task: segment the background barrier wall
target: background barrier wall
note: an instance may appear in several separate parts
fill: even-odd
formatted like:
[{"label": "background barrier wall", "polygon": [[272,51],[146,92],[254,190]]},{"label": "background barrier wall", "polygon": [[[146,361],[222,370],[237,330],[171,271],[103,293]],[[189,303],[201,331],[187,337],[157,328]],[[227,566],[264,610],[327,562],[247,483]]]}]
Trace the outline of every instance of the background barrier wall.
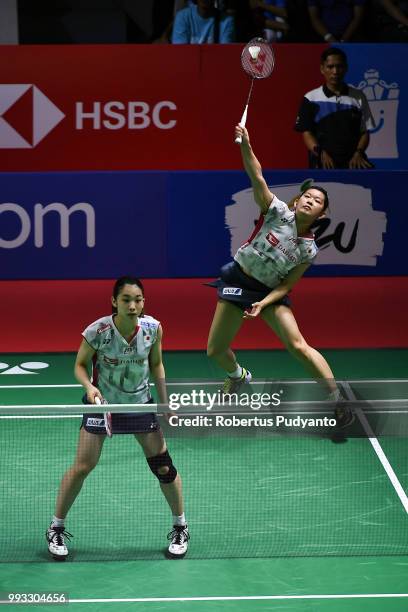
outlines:
[{"label": "background barrier wall", "polygon": [[[242,72],[240,62],[241,45],[232,45],[195,45],[187,46],[137,45],[1,46],[0,55],[0,168],[11,171],[169,169],[190,170],[241,169],[239,148],[231,146],[232,128],[241,116],[250,81]],[[304,93],[322,84],[319,66],[321,53],[327,45],[296,45],[275,45],[277,60],[272,78],[256,83],[248,122],[258,154],[265,168],[300,168],[308,166],[301,135],[292,129]],[[378,168],[408,169],[407,115],[408,79],[408,45],[368,45],[342,45],[348,54],[350,67],[346,81],[362,88],[369,98],[377,123],[368,152]]]},{"label": "background barrier wall", "polygon": [[[145,278],[204,277],[215,276],[252,232],[259,214],[245,172],[214,172],[34,173],[1,175],[0,224],[0,279],[46,279],[113,278],[130,269]],[[401,256],[407,214],[402,199],[407,184],[408,172],[367,171],[323,172],[276,171],[264,173],[270,187],[284,202],[296,195],[300,183],[310,175],[329,190],[331,206],[326,217],[317,223],[316,236],[320,252],[308,276],[348,276],[403,275],[408,273],[408,260]]]}]

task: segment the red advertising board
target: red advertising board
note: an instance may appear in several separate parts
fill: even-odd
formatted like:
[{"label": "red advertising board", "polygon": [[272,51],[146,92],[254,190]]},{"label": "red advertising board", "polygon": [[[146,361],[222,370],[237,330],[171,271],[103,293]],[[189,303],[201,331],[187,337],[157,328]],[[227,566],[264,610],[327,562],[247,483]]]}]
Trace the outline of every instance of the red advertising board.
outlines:
[{"label": "red advertising board", "polygon": [[[242,71],[240,64],[241,45],[166,46],[158,45],[60,45],[56,46],[0,46],[0,169],[5,171],[92,170],[139,170],[241,169],[239,147],[233,145],[233,127],[241,116],[249,88],[249,79]],[[277,45],[276,50],[276,69],[268,80],[256,82],[247,123],[264,167],[283,168],[305,168],[306,154],[300,136],[293,129],[298,107],[304,93],[320,83],[319,58],[324,45]]]}]

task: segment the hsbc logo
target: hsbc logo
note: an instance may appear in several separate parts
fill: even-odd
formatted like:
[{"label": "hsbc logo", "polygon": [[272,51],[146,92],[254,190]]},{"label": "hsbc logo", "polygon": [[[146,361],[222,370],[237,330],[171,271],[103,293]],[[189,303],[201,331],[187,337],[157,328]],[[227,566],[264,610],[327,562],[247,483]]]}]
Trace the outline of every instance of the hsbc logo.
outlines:
[{"label": "hsbc logo", "polygon": [[[66,116],[39,88],[32,84],[0,84],[0,149],[31,149],[37,146]],[[178,122],[175,116],[178,107],[170,100],[161,100],[151,105],[144,101],[125,101],[88,102],[76,101],[73,109],[72,126],[76,131],[93,130],[142,130],[151,126],[161,130],[168,130],[174,128]]]},{"label": "hsbc logo", "polygon": [[0,84],[0,148],[15,149],[30,149],[35,147],[64,119],[65,115],[51,100],[34,85],[30,84]]}]

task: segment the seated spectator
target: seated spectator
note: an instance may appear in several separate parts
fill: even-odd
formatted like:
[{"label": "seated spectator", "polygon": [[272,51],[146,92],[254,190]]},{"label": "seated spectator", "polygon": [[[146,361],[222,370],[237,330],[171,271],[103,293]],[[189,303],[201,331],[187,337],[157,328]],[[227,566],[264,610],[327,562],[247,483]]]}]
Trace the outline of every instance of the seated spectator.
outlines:
[{"label": "seated spectator", "polygon": [[257,9],[261,9],[263,14],[263,37],[269,42],[276,42],[281,40],[288,31],[286,3],[285,0],[257,0],[255,4]]},{"label": "seated spectator", "polygon": [[221,12],[215,7],[215,0],[196,0],[196,3],[187,6],[179,11],[175,16],[172,35],[172,43],[177,44],[227,43],[234,42],[234,20],[233,16]]},{"label": "seated spectator", "polygon": [[374,26],[377,32],[377,39],[381,42],[408,42],[408,0],[375,0],[372,6]]},{"label": "seated spectator", "polygon": [[361,35],[360,29],[364,14],[364,8],[365,0],[307,0],[309,13],[312,27],[317,34],[326,42],[339,42],[357,41]]}]

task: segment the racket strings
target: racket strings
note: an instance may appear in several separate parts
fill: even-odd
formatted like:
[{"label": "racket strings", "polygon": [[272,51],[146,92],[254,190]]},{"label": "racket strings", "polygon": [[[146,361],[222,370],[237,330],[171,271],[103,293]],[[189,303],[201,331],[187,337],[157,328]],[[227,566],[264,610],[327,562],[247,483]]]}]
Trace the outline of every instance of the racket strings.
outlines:
[{"label": "racket strings", "polygon": [[256,38],[250,41],[244,48],[241,57],[242,66],[245,72],[254,79],[261,79],[270,76],[275,64],[274,54],[272,49],[268,43],[263,39]]}]

